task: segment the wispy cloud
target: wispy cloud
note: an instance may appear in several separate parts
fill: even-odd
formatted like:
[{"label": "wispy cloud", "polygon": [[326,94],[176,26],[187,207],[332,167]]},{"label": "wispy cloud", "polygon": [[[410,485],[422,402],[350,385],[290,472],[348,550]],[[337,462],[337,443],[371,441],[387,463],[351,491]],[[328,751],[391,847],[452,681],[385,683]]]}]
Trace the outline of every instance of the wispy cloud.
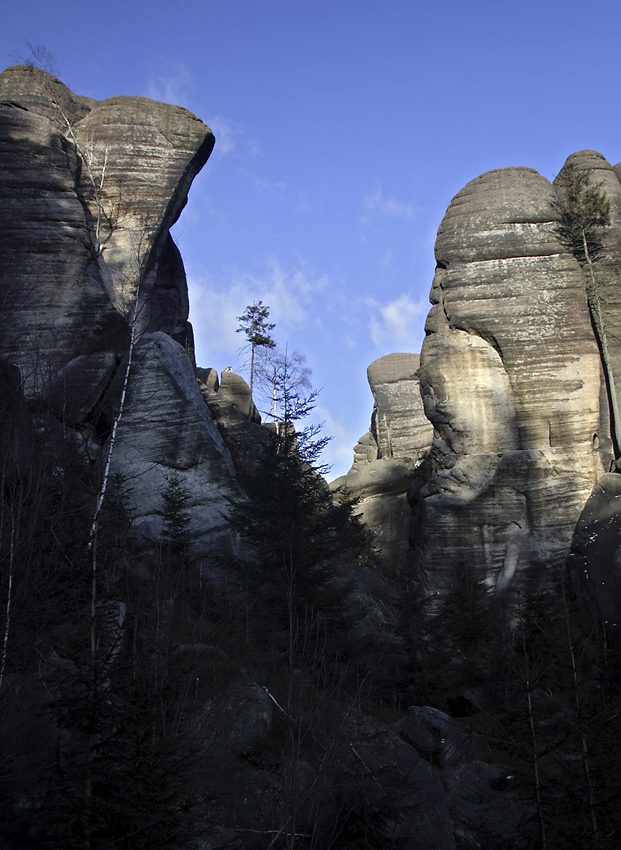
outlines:
[{"label": "wispy cloud", "polygon": [[321,209],[321,204],[315,200],[310,200],[306,191],[298,191],[295,209],[296,213],[304,214],[312,212],[319,212]]},{"label": "wispy cloud", "polygon": [[339,475],[343,474],[353,464],[354,447],[361,434],[356,433],[355,435],[348,431],[339,417],[334,415],[327,407],[318,404],[315,408],[312,416],[313,422],[322,425],[324,433],[332,436],[322,453],[320,461],[329,467],[334,468],[335,472],[329,470],[326,477],[329,482]]},{"label": "wispy cloud", "polygon": [[270,258],[261,270],[251,271],[229,267],[218,273],[188,271],[188,283],[190,294],[191,316],[196,338],[197,358],[201,364],[222,368],[227,365],[235,366],[238,352],[244,341],[236,331],[238,318],[249,304],[260,300],[270,308],[270,320],[277,324],[277,339],[284,345],[301,326],[309,323],[312,303],[328,285],[327,277],[317,275],[303,263],[296,266],[287,265],[277,258]]},{"label": "wispy cloud", "polygon": [[364,225],[370,224],[372,220],[378,217],[400,218],[406,220],[414,219],[416,212],[416,206],[412,203],[396,199],[395,197],[384,195],[383,190],[379,182],[374,191],[365,193],[363,197],[363,207],[364,211],[360,218],[361,223]]},{"label": "wispy cloud", "polygon": [[384,268],[388,268],[392,265],[393,259],[393,248],[388,248],[385,252],[381,258],[380,263]]},{"label": "wispy cloud", "polygon": [[260,153],[259,145],[244,126],[230,118],[220,115],[209,116],[207,122],[212,130],[216,139],[216,153],[223,157],[235,153],[244,157],[253,158]]},{"label": "wispy cloud", "polygon": [[421,300],[415,300],[406,294],[399,297],[383,305],[374,299],[367,299],[367,305],[373,312],[370,322],[369,330],[372,341],[379,348],[388,348],[392,351],[403,350],[415,351],[418,347],[420,334],[419,319],[428,309],[428,302]]},{"label": "wispy cloud", "polygon": [[172,70],[151,76],[147,86],[147,93],[150,98],[172,104],[183,105],[188,102],[193,85],[193,77],[189,70],[182,64],[176,64]]},{"label": "wispy cloud", "polygon": [[272,182],[264,180],[255,176],[253,179],[254,188],[260,193],[270,195],[276,193],[280,193],[286,190],[288,184],[278,181],[272,181]]}]

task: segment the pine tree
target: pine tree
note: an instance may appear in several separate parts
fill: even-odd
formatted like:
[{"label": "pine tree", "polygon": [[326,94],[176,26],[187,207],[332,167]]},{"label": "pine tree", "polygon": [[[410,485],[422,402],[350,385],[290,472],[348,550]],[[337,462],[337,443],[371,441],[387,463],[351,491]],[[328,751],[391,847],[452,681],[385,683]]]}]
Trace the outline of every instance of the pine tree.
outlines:
[{"label": "pine tree", "polygon": [[303,397],[286,367],[277,379],[283,420],[273,432],[267,431],[255,467],[240,479],[248,498],[231,501],[230,519],[232,526],[248,547],[249,556],[239,564],[252,605],[250,627],[257,640],[266,643],[272,649],[289,650],[296,656],[310,652],[309,633],[313,630],[314,652],[318,656],[338,643],[337,636],[343,637],[356,619],[356,606],[352,583],[347,577],[345,564],[361,555],[368,543],[366,531],[354,515],[354,506],[350,500],[334,501],[322,476],[319,456],[327,441],[314,426],[296,431],[295,424],[313,410],[316,393]]},{"label": "pine tree", "polygon": [[269,333],[276,325],[268,322],[269,314],[269,308],[263,305],[262,301],[258,301],[247,307],[243,314],[236,319],[241,323],[236,332],[245,334],[250,351],[250,392],[251,400],[248,419],[252,419],[252,399],[256,368],[255,363],[255,354],[258,347],[265,349],[275,348],[275,343]]},{"label": "pine tree", "polygon": [[176,562],[176,568],[180,571],[185,571],[191,559],[190,552],[191,537],[189,532],[190,518],[187,510],[191,493],[182,483],[178,475],[174,475],[169,481],[168,485],[162,494],[162,517],[163,521],[162,538],[164,546],[165,556],[168,560]]},{"label": "pine tree", "polygon": [[610,202],[602,188],[602,184],[592,185],[588,171],[577,169],[572,163],[562,170],[559,181],[564,197],[561,206],[561,220],[558,233],[561,239],[587,271],[585,286],[590,317],[600,354],[607,389],[611,420],[611,434],[615,458],[619,458],[621,451],[621,420],[613,368],[609,350],[608,340],[595,271],[595,266],[603,247],[600,239],[601,229],[611,225]]}]

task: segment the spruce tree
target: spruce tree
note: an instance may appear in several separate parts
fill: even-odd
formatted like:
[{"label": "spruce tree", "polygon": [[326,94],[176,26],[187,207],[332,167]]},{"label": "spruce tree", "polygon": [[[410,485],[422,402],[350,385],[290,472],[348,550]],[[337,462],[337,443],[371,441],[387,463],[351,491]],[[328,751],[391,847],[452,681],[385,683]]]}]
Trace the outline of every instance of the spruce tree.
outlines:
[{"label": "spruce tree", "polygon": [[248,556],[238,562],[251,604],[249,628],[256,640],[268,645],[271,651],[287,651],[301,662],[301,655],[315,654],[317,663],[323,652],[335,648],[362,612],[355,599],[353,584],[347,577],[346,564],[361,555],[368,543],[367,534],[355,515],[352,500],[334,501],[323,477],[319,456],[327,441],[314,426],[296,430],[296,424],[312,411],[317,393],[303,396],[286,366],[278,377],[278,390],[283,419],[273,431],[266,431],[254,468],[240,479],[248,498],[231,500],[230,519],[232,526],[246,544]]},{"label": "spruce tree", "polygon": [[564,196],[561,205],[561,220],[558,230],[561,240],[571,251],[586,271],[585,286],[590,317],[600,354],[609,401],[611,422],[611,435],[615,458],[619,458],[621,451],[621,421],[614,374],[596,275],[596,263],[602,253],[601,229],[611,225],[610,204],[601,184],[593,185],[588,171],[577,169],[572,163],[562,170],[559,181]]},{"label": "spruce tree", "polygon": [[276,344],[269,333],[276,325],[269,322],[269,308],[259,301],[247,307],[243,314],[236,319],[241,323],[236,332],[245,334],[250,351],[250,380],[249,384],[251,400],[248,418],[252,420],[252,400],[255,375],[255,356],[257,348],[267,349],[274,348]]}]

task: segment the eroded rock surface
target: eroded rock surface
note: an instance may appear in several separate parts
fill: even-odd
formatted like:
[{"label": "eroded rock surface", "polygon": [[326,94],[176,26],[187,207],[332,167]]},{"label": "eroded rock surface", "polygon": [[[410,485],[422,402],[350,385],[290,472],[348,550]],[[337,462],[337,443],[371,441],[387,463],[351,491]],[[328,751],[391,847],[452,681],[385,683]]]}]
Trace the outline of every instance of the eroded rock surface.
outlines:
[{"label": "eroded rock surface", "polygon": [[[531,168],[495,169],[473,180],[453,199],[439,228],[436,246],[437,265],[420,364],[415,355],[397,354],[382,358],[368,368],[376,404],[370,430],[357,444],[352,470],[332,486],[344,484],[361,499],[361,511],[376,535],[388,563],[401,566],[408,560],[408,533],[411,541],[410,561],[426,572],[433,591],[444,587],[450,566],[468,562],[494,589],[505,590],[526,567],[542,568],[563,562],[568,555],[574,527],[598,479],[615,465],[609,395],[602,365],[601,343],[596,339],[587,300],[587,273],[560,234],[564,169],[553,185]],[[618,397],[621,390],[621,297],[618,282],[621,265],[621,166],[612,167],[598,152],[584,151],[571,155],[565,165],[587,170],[592,184],[602,188],[611,204],[611,226],[598,230],[602,248],[595,265],[596,288]],[[617,496],[609,497],[597,490],[575,540],[581,558],[593,564],[596,547],[588,542],[589,556],[584,555],[586,535],[595,522],[610,526]],[[609,556],[605,566],[596,567],[599,591],[606,584],[621,613],[616,557]]]},{"label": "eroded rock surface", "polygon": [[347,475],[336,480],[331,486],[335,491],[343,485],[351,495],[360,498],[360,512],[365,522],[374,532],[385,565],[393,575],[404,567],[409,549],[408,539],[411,514],[407,496],[413,473],[428,451],[432,441],[433,429],[424,412],[420,391],[419,368],[419,354],[397,353],[385,356],[373,362],[367,370],[369,383],[375,400],[370,429],[360,440],[355,449],[353,466]]},{"label": "eroded rock surface", "polygon": [[0,211],[3,345],[19,365],[28,393],[39,391],[57,368],[85,351],[98,327],[116,313],[129,322],[139,281],[141,293],[137,322],[139,330],[164,331],[191,349],[193,339],[187,322],[188,302],[183,264],[168,232],[184,206],[192,180],[209,157],[214,142],[210,129],[187,110],[139,97],[115,97],[100,102],[74,95],[58,79],[36,68],[14,66],[0,74],[0,153],[3,165],[0,181]]},{"label": "eroded rock surface", "polygon": [[54,420],[82,440],[89,463],[103,465],[104,453],[120,403],[133,324],[134,341],[127,399],[112,457],[111,472],[120,472],[128,488],[130,510],[137,532],[157,536],[161,526],[162,492],[175,476],[188,492],[192,534],[196,547],[219,545],[228,534],[224,518],[226,498],[235,486],[231,457],[202,398],[194,373],[192,331],[188,321],[188,296],[183,262],[168,232],[184,207],[192,180],[209,157],[214,140],[209,128],[187,110],[141,97],[114,97],[100,102],[73,94],[56,78],[36,68],[14,66],[0,75],[0,276],[2,280],[0,308],[0,345],[3,358],[19,369],[21,386],[30,405],[42,406]]},{"label": "eroded rock surface", "polygon": [[593,444],[605,444],[607,434],[601,434],[600,361],[589,318],[582,268],[558,238],[558,198],[551,184],[531,168],[507,168],[489,172],[472,181],[454,198],[439,229],[436,247],[437,266],[421,359],[421,381],[425,411],[435,428],[430,475],[419,492],[418,509],[424,536],[423,563],[440,584],[447,565],[465,558],[485,574],[491,586],[506,587],[520,568],[538,563],[549,565],[566,556],[576,520],[610,454],[601,459]]}]

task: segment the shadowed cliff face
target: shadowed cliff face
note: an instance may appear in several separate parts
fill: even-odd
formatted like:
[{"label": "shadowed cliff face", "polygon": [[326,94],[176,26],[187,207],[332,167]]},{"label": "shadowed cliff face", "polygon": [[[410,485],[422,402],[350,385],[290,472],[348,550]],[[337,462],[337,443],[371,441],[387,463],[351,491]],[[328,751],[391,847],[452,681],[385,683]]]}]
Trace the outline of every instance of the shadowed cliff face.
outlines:
[{"label": "shadowed cliff face", "polygon": [[168,231],[185,205],[192,180],[206,161],[215,143],[210,129],[187,110],[139,97],[114,97],[100,102],[72,94],[58,79],[38,69],[16,65],[0,75],[0,269],[1,284],[0,329],[2,356],[20,369],[22,390],[32,406],[43,403],[56,420],[76,432],[91,463],[98,463],[120,401],[132,321],[136,334],[128,388],[128,407],[119,428],[111,467],[131,480],[131,508],[137,527],[153,533],[160,521],[161,492],[175,473],[190,493],[192,528],[196,540],[214,539],[227,534],[221,511],[234,474],[230,457],[200,395],[193,368],[192,329],[188,322],[188,297],[183,263]]},{"label": "shadowed cliff face", "polygon": [[0,75],[0,120],[2,128],[2,171],[0,222],[2,237],[2,267],[5,344],[15,350],[28,392],[41,386],[41,357],[48,364],[60,364],[83,352],[106,310],[129,318],[139,278],[143,290],[138,318],[139,330],[166,331],[184,344],[192,339],[187,323],[188,305],[184,268],[168,232],[183,208],[193,178],[207,160],[214,142],[210,129],[185,109],[137,97],[116,97],[100,102],[73,95],[59,80],[37,69],[16,65]]}]

